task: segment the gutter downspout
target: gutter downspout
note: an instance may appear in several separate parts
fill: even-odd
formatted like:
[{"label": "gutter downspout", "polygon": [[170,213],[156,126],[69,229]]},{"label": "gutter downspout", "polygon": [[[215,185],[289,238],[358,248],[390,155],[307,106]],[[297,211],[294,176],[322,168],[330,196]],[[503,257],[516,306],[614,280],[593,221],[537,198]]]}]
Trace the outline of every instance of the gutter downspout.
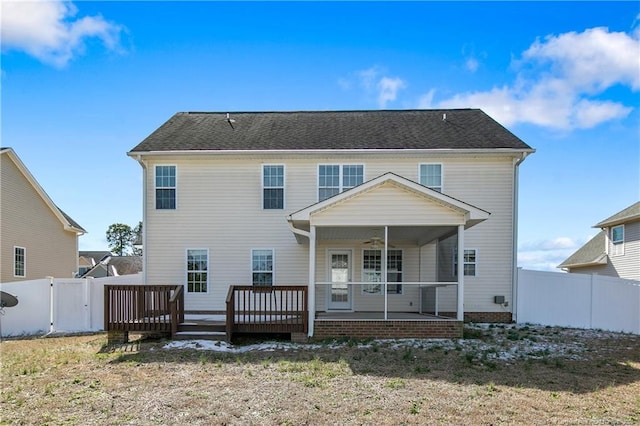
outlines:
[{"label": "gutter downspout", "polygon": [[529,154],[528,152],[523,152],[520,159],[514,159],[514,181],[513,204],[513,216],[512,221],[513,225],[512,256],[513,265],[512,268],[512,299],[511,303],[512,311],[512,321],[517,323],[518,285],[518,269],[517,262],[518,240],[518,214],[519,192],[519,165],[526,159]]},{"label": "gutter downspout", "polygon": [[143,189],[142,200],[143,204],[142,233],[142,242],[143,246],[142,259],[142,282],[146,284],[147,282],[147,251],[146,253],[148,247],[147,242],[147,230],[148,226],[147,217],[147,185],[148,187],[147,176],[148,172],[147,161],[142,159],[142,157],[139,153],[135,158],[137,162],[141,165],[143,172]]}]

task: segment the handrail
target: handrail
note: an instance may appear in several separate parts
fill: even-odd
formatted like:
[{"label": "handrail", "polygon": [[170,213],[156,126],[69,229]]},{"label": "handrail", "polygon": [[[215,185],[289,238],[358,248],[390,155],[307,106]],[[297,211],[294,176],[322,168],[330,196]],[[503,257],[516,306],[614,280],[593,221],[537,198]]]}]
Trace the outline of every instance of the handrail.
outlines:
[{"label": "handrail", "polygon": [[227,337],[229,341],[235,332],[279,333],[299,332],[308,332],[308,301],[307,296],[308,286],[266,286],[262,287],[246,285],[231,285],[226,299],[227,307],[227,319],[226,323]]},{"label": "handrail", "polygon": [[184,322],[184,285],[179,285],[175,287],[174,292],[169,301],[171,324],[171,335],[173,339],[176,335],[178,330],[178,325]]},{"label": "handrail", "polygon": [[171,292],[176,289],[176,285],[104,285],[104,331],[120,331],[127,332],[131,331],[148,332],[171,332],[170,300]]}]

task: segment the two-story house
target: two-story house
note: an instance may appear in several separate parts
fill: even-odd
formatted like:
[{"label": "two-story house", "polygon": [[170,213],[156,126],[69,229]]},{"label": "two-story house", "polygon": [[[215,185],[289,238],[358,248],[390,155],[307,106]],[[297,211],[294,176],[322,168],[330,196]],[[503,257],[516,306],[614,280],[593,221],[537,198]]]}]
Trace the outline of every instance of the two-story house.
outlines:
[{"label": "two-story house", "polygon": [[86,232],[78,223],[57,207],[12,148],[0,148],[1,165],[0,194],[0,282],[8,282],[38,279],[50,276],[61,278],[75,276],[78,270],[78,237]]},{"label": "two-story house", "polygon": [[196,113],[177,113],[127,154],[138,161],[143,169],[144,282],[184,284],[187,312],[222,313],[230,285],[275,286],[306,286],[308,290],[309,336],[351,335],[355,337],[424,334],[389,328],[427,318],[480,321],[512,321],[515,307],[518,165],[535,150],[478,109],[436,110]]},{"label": "two-story house", "polygon": [[580,273],[605,275],[640,281],[640,202],[635,203],[593,226],[602,230],[557,267],[571,273]]}]

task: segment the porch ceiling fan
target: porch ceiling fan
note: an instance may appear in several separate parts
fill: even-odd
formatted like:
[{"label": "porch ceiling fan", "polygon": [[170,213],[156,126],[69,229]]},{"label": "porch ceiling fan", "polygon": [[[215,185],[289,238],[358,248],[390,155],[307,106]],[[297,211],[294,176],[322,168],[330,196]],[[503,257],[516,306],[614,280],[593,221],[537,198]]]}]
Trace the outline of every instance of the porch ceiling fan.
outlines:
[{"label": "porch ceiling fan", "polygon": [[[362,243],[365,245],[370,245],[372,249],[384,248],[384,239],[381,239],[383,238],[376,236],[374,236],[370,238],[371,239]],[[395,246],[388,244],[387,246],[391,248],[394,248]]]}]

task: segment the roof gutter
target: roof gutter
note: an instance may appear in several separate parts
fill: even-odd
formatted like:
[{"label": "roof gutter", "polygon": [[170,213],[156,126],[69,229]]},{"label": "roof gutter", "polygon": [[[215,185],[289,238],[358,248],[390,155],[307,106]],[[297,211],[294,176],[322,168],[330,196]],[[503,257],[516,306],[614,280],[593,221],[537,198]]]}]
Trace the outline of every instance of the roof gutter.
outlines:
[{"label": "roof gutter", "polygon": [[257,154],[261,155],[272,154],[276,155],[291,154],[298,155],[302,154],[307,155],[348,154],[386,154],[411,155],[424,153],[461,154],[483,154],[487,155],[498,154],[519,154],[525,156],[536,151],[530,148],[526,149],[502,148],[466,149],[436,148],[434,149],[314,149],[310,150],[302,149],[272,149],[250,150],[177,150],[155,151],[132,151],[127,153],[128,156],[135,158],[142,156],[164,156],[187,155],[242,155]]}]

